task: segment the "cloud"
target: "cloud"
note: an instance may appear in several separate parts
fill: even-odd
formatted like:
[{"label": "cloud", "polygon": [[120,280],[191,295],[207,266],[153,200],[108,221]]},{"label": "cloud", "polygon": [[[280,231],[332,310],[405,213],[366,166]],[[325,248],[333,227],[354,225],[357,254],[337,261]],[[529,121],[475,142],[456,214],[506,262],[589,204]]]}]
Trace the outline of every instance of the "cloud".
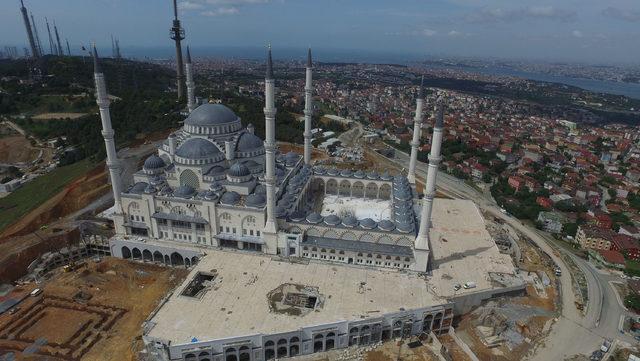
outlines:
[{"label": "cloud", "polygon": [[467,21],[477,23],[513,22],[529,19],[543,19],[557,21],[570,21],[575,19],[577,13],[572,10],[561,9],[551,6],[533,6],[530,7],[510,9],[496,8],[484,8],[478,12],[470,14],[466,17]]},{"label": "cloud", "polygon": [[268,3],[271,1],[269,0],[206,0],[206,3],[214,5],[234,5],[251,4],[255,4]]},{"label": "cloud", "polygon": [[239,13],[239,9],[235,7],[222,7],[220,8],[214,9],[201,12],[201,15],[208,16],[212,16],[231,15],[237,14]]},{"label": "cloud", "polygon": [[574,30],[571,32],[572,36],[573,36],[577,38],[583,38],[584,36],[584,34],[579,30]]},{"label": "cloud", "polygon": [[636,11],[627,9],[623,9],[612,7],[607,7],[602,11],[602,15],[615,19],[630,22],[640,22],[640,11]]},{"label": "cloud", "polygon": [[419,31],[417,35],[423,35],[421,36],[431,37],[437,34],[437,31],[430,29],[421,29],[423,30]]},{"label": "cloud", "polygon": [[462,33],[456,30],[452,30],[448,32],[448,36],[452,37],[456,37],[464,35]]},{"label": "cloud", "polygon": [[203,8],[204,6],[200,3],[193,2],[189,1],[182,1],[178,3],[178,8],[181,10],[186,10],[184,11],[193,10],[199,10]]},{"label": "cloud", "polygon": [[386,37],[387,36],[411,36],[432,37],[437,35],[438,33],[437,31],[432,29],[425,28],[423,29],[407,31],[399,31],[385,32]]}]

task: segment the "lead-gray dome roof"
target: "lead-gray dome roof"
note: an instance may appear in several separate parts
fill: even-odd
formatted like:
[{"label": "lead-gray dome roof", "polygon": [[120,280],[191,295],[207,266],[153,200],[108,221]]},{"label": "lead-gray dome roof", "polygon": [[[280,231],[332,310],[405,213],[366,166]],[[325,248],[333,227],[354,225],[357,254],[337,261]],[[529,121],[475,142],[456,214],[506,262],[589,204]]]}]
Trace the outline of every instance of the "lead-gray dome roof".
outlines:
[{"label": "lead-gray dome roof", "polygon": [[149,170],[162,168],[166,165],[163,159],[158,156],[159,155],[153,154],[146,159],[144,163],[144,169],[148,169]]},{"label": "lead-gray dome roof", "polygon": [[173,194],[174,196],[184,198],[189,198],[194,195],[195,191],[196,190],[192,187],[188,185],[182,185],[175,190]]},{"label": "lead-gray dome roof", "polygon": [[223,194],[220,200],[220,203],[227,205],[234,205],[238,203],[240,199],[240,198],[239,194],[234,191],[230,191]]},{"label": "lead-gray dome roof", "polygon": [[334,214],[332,214],[324,218],[324,222],[328,225],[332,225],[333,226],[337,225],[341,223],[341,219],[336,215]]},{"label": "lead-gray dome roof", "polygon": [[258,207],[258,208],[262,207],[266,204],[266,200],[264,196],[261,194],[254,194],[247,196],[245,199],[245,203],[247,206],[254,207]]},{"label": "lead-gray dome roof", "polygon": [[229,108],[221,104],[213,104],[205,103],[196,108],[185,120],[185,125],[204,126],[210,126],[231,123],[239,120],[238,116]]},{"label": "lead-gray dome roof", "polygon": [[236,163],[231,166],[231,167],[228,172],[229,175],[233,177],[242,177],[250,175],[251,173],[248,167],[245,165],[241,163]]},{"label": "lead-gray dome roof", "polygon": [[209,158],[213,156],[221,153],[217,146],[216,146],[211,142],[202,138],[191,138],[182,144],[177,150],[176,155],[183,158],[192,159]]},{"label": "lead-gray dome roof", "polygon": [[260,138],[255,135],[248,132],[245,132],[240,136],[236,145],[236,150],[242,152],[252,151],[263,147],[263,142]]}]

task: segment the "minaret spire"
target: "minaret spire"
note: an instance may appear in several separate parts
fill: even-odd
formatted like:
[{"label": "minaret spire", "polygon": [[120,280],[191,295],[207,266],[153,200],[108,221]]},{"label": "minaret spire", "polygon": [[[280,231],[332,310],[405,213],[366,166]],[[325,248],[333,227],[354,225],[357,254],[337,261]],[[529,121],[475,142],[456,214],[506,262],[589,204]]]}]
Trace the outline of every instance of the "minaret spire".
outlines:
[{"label": "minaret spire", "polygon": [[54,21],[54,31],[57,42],[57,55],[61,56],[65,55],[63,53],[63,49],[61,43],[60,38],[55,20]]},{"label": "minaret spire", "polygon": [[117,157],[114,138],[114,132],[112,128],[109,106],[110,102],[107,93],[104,74],[103,74],[96,48],[94,44],[93,48],[94,76],[96,91],[96,101],[99,107],[102,125],[102,133],[105,143],[106,152],[107,158],[106,163],[109,170],[114,200],[115,214],[122,214],[121,193],[120,164]]},{"label": "minaret spire", "polygon": [[423,118],[423,114],[424,92],[424,76],[422,76],[421,83],[419,89],[418,96],[416,100],[416,108],[414,120],[413,138],[410,144],[411,146],[411,153],[410,158],[409,169],[407,177],[410,183],[415,184],[415,172],[417,160],[418,148],[420,144],[421,130]]},{"label": "minaret spire", "polygon": [[193,78],[193,71],[190,50],[189,46],[187,46],[187,51],[185,69],[186,75],[187,97],[187,102],[188,110],[190,113],[196,108],[195,91],[195,84]]},{"label": "minaret spire", "polygon": [[21,0],[21,11],[27,34],[31,50],[31,56],[37,59],[40,55],[34,36],[28,15],[27,14],[27,10],[24,5],[23,0]]},{"label": "minaret spire", "polygon": [[305,119],[304,130],[304,160],[305,164],[310,164],[311,160],[311,140],[312,136],[311,133],[313,110],[313,101],[312,97],[313,93],[312,80],[312,60],[311,49],[309,47],[307,57],[305,91],[305,104],[304,115]]},{"label": "minaret spire", "polygon": [[430,235],[432,208],[435,195],[435,191],[438,168],[441,158],[440,152],[443,136],[445,100],[442,97],[437,100],[436,111],[436,117],[431,144],[431,151],[429,155],[429,162],[423,202],[423,207],[420,220],[420,228],[414,244],[414,256],[416,260],[416,270],[426,271],[428,260]]},{"label": "minaret spire", "polygon": [[172,28],[170,29],[171,39],[175,40],[176,54],[176,65],[177,81],[178,101],[182,101],[184,96],[184,88],[183,59],[182,54],[181,41],[185,39],[185,34],[184,30],[181,26],[178,16],[177,1],[173,0],[174,19]]},{"label": "minaret spire", "polygon": [[267,66],[265,78],[265,105],[264,109],[265,121],[265,140],[264,144],[265,150],[266,171],[265,178],[267,198],[267,213],[264,231],[267,242],[267,253],[275,254],[277,251],[277,223],[275,215],[275,184],[276,180],[275,169],[275,153],[276,149],[275,134],[275,117],[276,113],[275,102],[275,82],[273,76],[273,67],[271,51],[271,47],[269,44],[267,58]]}]

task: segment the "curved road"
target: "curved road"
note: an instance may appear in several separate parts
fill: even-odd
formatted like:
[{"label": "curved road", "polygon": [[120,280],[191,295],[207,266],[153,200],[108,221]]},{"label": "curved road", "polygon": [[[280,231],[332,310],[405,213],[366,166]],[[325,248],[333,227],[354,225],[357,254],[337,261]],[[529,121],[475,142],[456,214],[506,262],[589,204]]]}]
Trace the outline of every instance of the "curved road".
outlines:
[{"label": "curved road", "polygon": [[[631,314],[621,305],[609,281],[620,281],[619,277],[599,271],[590,263],[561,247],[551,247],[554,240],[543,232],[525,225],[520,221],[502,212],[488,192],[482,193],[460,180],[443,172],[439,172],[437,186],[444,193],[454,197],[473,200],[481,209],[500,219],[531,239],[539,247],[550,256],[562,271],[560,279],[561,289],[562,311],[545,341],[540,343],[527,359],[534,361],[561,360],[577,354],[589,354],[599,348],[604,339],[616,339],[631,343],[635,342],[632,337],[622,334],[619,330],[621,315]],[[572,288],[571,271],[557,252],[562,252],[573,260],[585,275],[587,281],[589,301],[584,318],[575,306],[575,296]],[[395,149],[395,159],[388,160],[408,169],[409,155]],[[423,179],[426,177],[427,164],[418,161],[416,176]]]}]

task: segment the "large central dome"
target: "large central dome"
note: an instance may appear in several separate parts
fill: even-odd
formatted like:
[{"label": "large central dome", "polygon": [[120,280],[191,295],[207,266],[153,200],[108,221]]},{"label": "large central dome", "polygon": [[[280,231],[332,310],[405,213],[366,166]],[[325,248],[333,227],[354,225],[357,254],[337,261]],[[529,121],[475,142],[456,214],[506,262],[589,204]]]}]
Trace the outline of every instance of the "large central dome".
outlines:
[{"label": "large central dome", "polygon": [[226,124],[235,122],[239,120],[238,116],[229,108],[221,104],[211,104],[208,103],[201,105],[192,112],[185,120],[185,125],[202,126],[212,126]]}]

